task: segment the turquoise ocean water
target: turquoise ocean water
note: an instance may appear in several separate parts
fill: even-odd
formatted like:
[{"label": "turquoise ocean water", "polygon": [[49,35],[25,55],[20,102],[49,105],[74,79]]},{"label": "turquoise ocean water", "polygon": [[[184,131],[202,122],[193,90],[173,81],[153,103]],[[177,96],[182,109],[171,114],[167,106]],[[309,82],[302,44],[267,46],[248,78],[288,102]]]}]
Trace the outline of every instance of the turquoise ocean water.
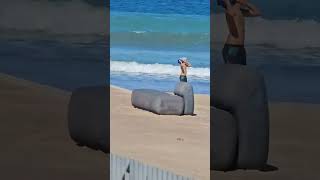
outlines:
[{"label": "turquoise ocean water", "polygon": [[[172,91],[175,85],[179,80],[179,76],[180,70],[177,61],[179,57],[188,57],[193,67],[189,69],[189,82],[193,84],[196,93],[209,94],[210,85],[209,81],[210,77],[210,48],[209,44],[210,38],[210,17],[207,12],[199,10],[189,11],[189,14],[174,11],[173,6],[187,9],[187,4],[173,2],[160,5],[156,0],[154,5],[161,7],[154,12],[131,12],[132,7],[123,9],[118,6],[116,1],[111,1],[110,26],[111,33],[110,38],[110,49],[111,61],[110,65],[111,75],[111,84],[130,89],[141,88],[150,88],[168,91]],[[198,4],[199,8],[209,10],[209,1],[206,3]],[[195,2],[195,9],[197,7]]]},{"label": "turquoise ocean water", "polygon": [[[106,1],[96,0],[44,0],[40,1],[28,0],[13,0],[2,3],[0,17],[0,57],[0,71],[11,75],[60,88],[70,90],[83,86],[104,84],[109,76],[105,63],[109,46],[106,36]],[[196,93],[209,93],[209,17],[210,13],[208,0],[134,0],[111,0],[111,84],[131,89],[138,88],[154,88],[171,91],[178,80],[179,70],[176,62],[178,57],[185,56],[189,57],[194,66],[190,71],[189,81],[194,85]],[[281,1],[272,0],[268,1],[250,0],[261,9],[263,16],[258,18],[248,18],[246,30],[247,30],[246,45],[248,57],[248,65],[257,67],[265,74],[269,98],[275,101],[305,102],[320,103],[320,87],[319,83],[320,69],[320,13],[316,9],[320,2],[315,0],[298,1],[286,0]],[[212,21],[214,22],[211,35],[212,39],[211,64],[214,69],[216,63],[222,63],[221,50],[226,37],[226,27],[224,17],[219,8],[213,5]]]}]

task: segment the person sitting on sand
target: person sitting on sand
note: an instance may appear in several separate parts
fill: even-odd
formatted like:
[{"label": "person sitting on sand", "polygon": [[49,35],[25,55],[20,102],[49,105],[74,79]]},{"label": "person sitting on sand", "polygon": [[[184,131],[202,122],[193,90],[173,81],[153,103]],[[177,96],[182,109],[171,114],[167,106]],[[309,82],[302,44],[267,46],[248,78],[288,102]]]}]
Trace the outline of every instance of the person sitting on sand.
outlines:
[{"label": "person sitting on sand", "polygon": [[228,25],[229,33],[225,44],[222,52],[224,61],[227,64],[237,64],[246,65],[246,51],[244,47],[245,35],[245,17],[256,17],[261,15],[259,10],[254,5],[250,3],[246,0],[220,0],[219,4],[225,8],[225,12],[226,20]]},{"label": "person sitting on sand", "polygon": [[181,70],[180,79],[181,82],[187,82],[187,67],[191,67],[191,64],[189,63],[187,58],[185,57],[183,57],[179,59],[178,62],[180,65]]}]

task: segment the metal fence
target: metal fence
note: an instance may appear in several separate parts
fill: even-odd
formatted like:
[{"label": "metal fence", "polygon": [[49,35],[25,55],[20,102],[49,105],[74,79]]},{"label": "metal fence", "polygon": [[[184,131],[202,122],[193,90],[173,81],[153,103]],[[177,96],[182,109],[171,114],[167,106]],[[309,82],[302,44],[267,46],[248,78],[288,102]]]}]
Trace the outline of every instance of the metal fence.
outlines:
[{"label": "metal fence", "polygon": [[193,178],[186,177],[174,174],[174,173],[161,169],[144,164],[141,162],[134,160],[121,157],[117,155],[111,154],[110,157],[110,174],[111,180],[193,180]]}]

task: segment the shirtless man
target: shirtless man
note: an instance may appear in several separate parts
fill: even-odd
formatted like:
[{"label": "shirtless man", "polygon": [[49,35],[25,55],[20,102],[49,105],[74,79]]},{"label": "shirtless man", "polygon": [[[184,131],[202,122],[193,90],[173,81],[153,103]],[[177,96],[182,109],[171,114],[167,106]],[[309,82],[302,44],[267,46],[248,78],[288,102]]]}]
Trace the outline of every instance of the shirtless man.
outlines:
[{"label": "shirtless man", "polygon": [[181,82],[187,82],[187,67],[191,67],[191,64],[189,63],[187,58],[185,57],[181,57],[183,58],[179,58],[178,62],[180,65],[181,70],[180,79]]},{"label": "shirtless man", "polygon": [[245,33],[245,17],[255,17],[260,16],[260,12],[254,5],[250,3],[246,0],[220,0],[220,4],[225,8],[225,13],[229,31],[229,34],[226,41],[222,52],[223,56],[224,62],[228,64],[239,64],[246,65],[246,51],[244,47]]}]

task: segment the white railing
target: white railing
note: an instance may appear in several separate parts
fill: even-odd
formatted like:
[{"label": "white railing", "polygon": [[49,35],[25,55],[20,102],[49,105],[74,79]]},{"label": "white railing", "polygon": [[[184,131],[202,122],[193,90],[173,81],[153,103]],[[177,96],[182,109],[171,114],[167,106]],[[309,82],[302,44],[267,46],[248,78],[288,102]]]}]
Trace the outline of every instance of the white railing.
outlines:
[{"label": "white railing", "polygon": [[193,180],[193,178],[186,177],[174,174],[174,173],[161,169],[144,164],[141,162],[134,160],[121,157],[117,155],[111,154],[110,157],[110,176],[111,180]]}]

